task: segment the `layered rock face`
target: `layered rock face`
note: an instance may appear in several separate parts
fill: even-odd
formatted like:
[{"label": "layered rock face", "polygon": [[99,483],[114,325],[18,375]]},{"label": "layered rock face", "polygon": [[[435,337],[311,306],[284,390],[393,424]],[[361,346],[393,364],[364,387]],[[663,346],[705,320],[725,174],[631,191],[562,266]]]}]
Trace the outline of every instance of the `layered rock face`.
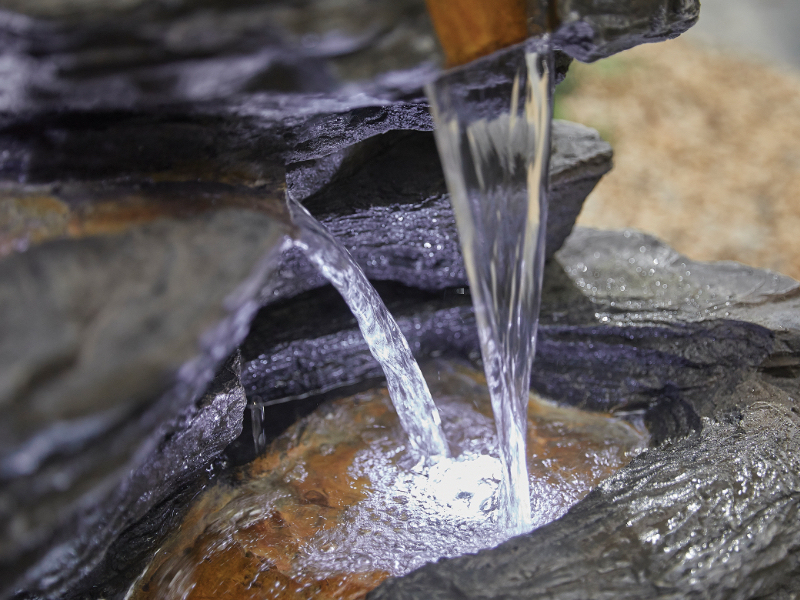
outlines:
[{"label": "layered rock face", "polygon": [[800,466],[797,461],[798,437],[797,281],[733,263],[703,264],[686,259],[650,237],[635,232],[575,231],[550,265],[533,385],[537,390],[570,403],[621,410],[644,410],[653,438],[653,447],[604,483],[558,521],[485,553],[431,564],[404,578],[388,582],[370,596],[376,598],[411,598],[423,593],[438,598],[706,597],[710,598],[791,597],[795,592],[799,534],[796,519]]}]

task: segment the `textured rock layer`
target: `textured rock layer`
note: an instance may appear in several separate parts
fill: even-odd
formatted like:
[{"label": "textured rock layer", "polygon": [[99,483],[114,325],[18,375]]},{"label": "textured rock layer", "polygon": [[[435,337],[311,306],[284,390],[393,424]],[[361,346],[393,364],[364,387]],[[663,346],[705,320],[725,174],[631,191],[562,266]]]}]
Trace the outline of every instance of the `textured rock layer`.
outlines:
[{"label": "textured rock layer", "polygon": [[671,597],[744,598],[795,593],[800,531],[796,521],[800,482],[797,359],[797,283],[781,276],[733,264],[708,265],[687,260],[651,238],[634,233],[607,233],[579,230],[558,256],[571,281],[550,297],[561,310],[546,309],[533,385],[566,400],[627,410],[645,408],[656,446],[603,484],[559,521],[510,541],[496,549],[427,566],[405,578],[388,582],[369,597],[412,598],[424,593],[435,598],[611,598]]}]

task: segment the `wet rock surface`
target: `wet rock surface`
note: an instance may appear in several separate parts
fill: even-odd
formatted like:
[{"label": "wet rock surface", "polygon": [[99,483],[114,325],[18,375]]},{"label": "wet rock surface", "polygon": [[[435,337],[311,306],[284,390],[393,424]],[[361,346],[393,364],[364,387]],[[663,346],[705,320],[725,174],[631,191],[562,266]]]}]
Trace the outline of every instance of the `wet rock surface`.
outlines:
[{"label": "wet rock surface", "polygon": [[[613,389],[606,388],[605,406],[629,409],[634,405],[645,409],[655,446],[595,490],[562,519],[490,551],[429,565],[402,579],[391,580],[371,594],[369,598],[410,598],[423,592],[435,598],[582,597],[677,597],[748,598],[795,593],[800,532],[796,522],[800,469],[796,459],[798,444],[796,349],[797,283],[787,278],[732,263],[715,265],[694,263],[647,236],[631,232],[617,233],[577,230],[558,257],[573,285],[550,291],[549,300],[559,299],[560,312],[545,308],[533,385],[541,390],[550,379],[547,368],[554,361],[562,373],[574,372],[573,390],[596,385],[602,372],[617,379]],[[614,376],[614,362],[627,365],[627,377]],[[560,343],[570,351],[558,353]]]},{"label": "wet rock surface", "polygon": [[[184,410],[154,447],[148,461],[140,468],[131,470],[109,501],[98,503],[105,513],[93,515],[91,522],[94,527],[87,531],[85,518],[61,536],[68,541],[55,551],[83,550],[93,561],[76,566],[70,561],[57,562],[51,557],[38,569],[28,574],[30,578],[45,576],[51,577],[49,594],[53,594],[54,583],[60,586],[62,596],[76,598],[96,596],[100,586],[125,586],[139,574],[136,570],[140,561],[149,558],[155,542],[178,521],[189,501],[221,468],[218,456],[242,430],[243,416],[247,400],[239,379],[242,362],[237,351],[220,369],[195,405]],[[88,535],[93,536],[88,548],[75,544],[74,538],[82,539]],[[88,587],[81,576],[90,571],[97,573]],[[42,582],[33,579],[40,587]]]},{"label": "wet rock surface", "polygon": [[[558,521],[492,550],[427,566],[403,578],[390,580],[373,592],[374,597],[417,597],[423,593],[439,597],[572,597],[665,596],[744,597],[792,592],[800,533],[795,523],[800,473],[794,457],[798,449],[798,369],[797,283],[786,277],[732,263],[714,265],[692,262],[650,237],[633,232],[605,232],[577,229],[548,266],[533,388],[551,398],[587,409],[642,413],[653,436],[650,449],[594,491]],[[250,403],[263,403],[260,430],[266,443],[331,396],[371,386],[382,377],[342,300],[324,286],[262,308],[242,346],[242,383]],[[460,287],[428,292],[388,281],[377,285],[418,357],[454,356],[479,362],[478,343],[468,291]],[[243,435],[225,451],[230,461],[243,462],[255,456],[251,409],[246,409]],[[81,589],[103,597],[124,594],[123,577],[113,584],[107,568],[96,571]],[[156,526],[182,509],[168,502],[139,523],[140,531],[151,531],[153,540],[164,539]],[[125,540],[113,549],[116,572],[138,573],[150,554],[142,549],[138,559],[125,559]]]},{"label": "wet rock surface", "polygon": [[269,265],[262,260],[282,241],[286,226],[262,212],[230,208],[183,219],[161,219],[111,235],[98,235],[44,243],[0,260],[2,320],[2,458],[0,462],[3,577],[9,584],[20,575],[19,564],[33,565],[18,584],[58,596],[95,563],[116,536],[174,489],[178,472],[194,472],[224,448],[237,433],[244,396],[227,395],[218,404],[202,401],[203,391],[220,364],[245,334]]},{"label": "wet rock surface", "polygon": [[[396,281],[419,288],[434,290],[466,284],[467,280],[460,253],[457,230],[433,136],[426,132],[403,132],[386,135],[347,149],[347,155],[339,157],[336,171],[328,175],[326,168],[334,159],[290,164],[287,176],[289,191],[296,197],[341,240],[371,279]],[[601,177],[611,169],[612,150],[595,131],[574,123],[555,121],[553,128],[553,154],[551,160],[551,191],[547,238],[547,256],[551,258],[569,234],[585,199]],[[299,256],[287,259],[284,269],[297,279],[308,281],[308,285],[321,285],[323,280],[306,266]],[[331,181],[316,191],[312,191],[326,175]]]}]

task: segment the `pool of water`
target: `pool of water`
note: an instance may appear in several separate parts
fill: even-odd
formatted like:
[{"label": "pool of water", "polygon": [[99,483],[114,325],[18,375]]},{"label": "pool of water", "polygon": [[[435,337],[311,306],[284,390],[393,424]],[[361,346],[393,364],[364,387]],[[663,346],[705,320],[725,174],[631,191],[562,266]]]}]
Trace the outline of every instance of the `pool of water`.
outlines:
[{"label": "pool of water", "polygon": [[[497,529],[500,464],[490,398],[483,374],[463,364],[436,360],[422,367],[440,413],[452,457],[425,464],[411,451],[385,388],[378,388],[327,403],[282,434],[263,455],[197,496],[179,528],[171,534],[129,592],[130,599],[271,598],[360,598],[386,578],[401,575],[438,558],[475,552],[503,541]],[[563,407],[531,395],[528,414],[528,467],[534,528],[560,517],[591,490],[645,448],[649,438],[641,421]]]}]

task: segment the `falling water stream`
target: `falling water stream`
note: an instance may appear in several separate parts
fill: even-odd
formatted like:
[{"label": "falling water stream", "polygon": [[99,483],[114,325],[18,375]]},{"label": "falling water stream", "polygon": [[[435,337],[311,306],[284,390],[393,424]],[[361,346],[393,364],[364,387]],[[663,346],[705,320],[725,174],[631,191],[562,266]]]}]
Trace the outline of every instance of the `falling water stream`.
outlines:
[{"label": "falling water stream", "polygon": [[378,294],[361,269],[340,242],[297,201],[289,199],[289,206],[293,220],[302,232],[296,244],[307,257],[342,295],[355,317],[372,354],[382,367],[396,412],[412,448],[420,459],[444,458],[450,454],[442,429],[440,416],[418,365],[403,334]]},{"label": "falling water stream", "polygon": [[[510,536],[531,530],[530,493],[526,462],[526,414],[537,328],[543,270],[552,97],[552,50],[539,40],[536,51],[502,52],[468,67],[449,71],[426,88],[436,126],[436,139],[454,209],[477,318],[484,365],[497,427],[501,468],[498,528],[502,535]],[[412,449],[423,459],[448,457],[448,447],[442,431],[440,418],[418,366],[401,331],[364,274],[341,244],[298,203],[288,200],[293,219],[302,231],[297,245],[343,296],[358,322],[371,351],[384,370],[390,394]]]},{"label": "falling water stream", "polygon": [[[426,366],[444,423],[404,336],[373,287],[344,247],[297,202],[290,199],[289,209],[302,234],[296,244],[343,296],[356,318],[371,351],[384,370],[394,412],[377,389],[325,405],[274,441],[268,452],[239,473],[236,485],[220,484],[197,499],[184,524],[141,575],[128,595],[131,599],[177,598],[192,600],[227,590],[248,598],[296,599],[362,597],[387,577],[403,575],[431,560],[478,551],[553,520],[646,446],[645,428],[543,403],[530,396],[530,378],[536,338],[544,257],[552,91],[552,53],[547,52],[499,53],[479,67],[450,71],[427,88],[436,125],[436,138],[454,208],[478,324],[486,380],[464,368],[439,362]],[[233,567],[236,576],[221,576]]]},{"label": "falling water stream", "polygon": [[503,470],[500,505],[500,529],[509,536],[531,530],[530,493],[526,464],[526,415],[537,328],[543,270],[553,82],[553,53],[544,41],[534,51],[502,53],[445,74],[426,88],[436,126],[436,140],[454,210],[477,319],[484,366],[497,426]]}]

